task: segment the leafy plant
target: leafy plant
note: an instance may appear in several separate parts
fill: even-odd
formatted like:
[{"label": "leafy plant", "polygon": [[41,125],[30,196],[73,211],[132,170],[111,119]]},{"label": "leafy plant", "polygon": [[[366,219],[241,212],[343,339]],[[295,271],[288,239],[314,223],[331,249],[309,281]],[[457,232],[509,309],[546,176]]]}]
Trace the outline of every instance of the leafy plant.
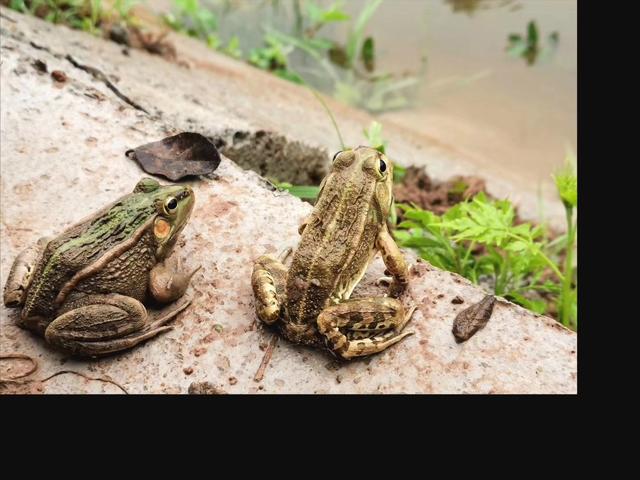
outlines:
[{"label": "leafy plant", "polygon": [[267,35],[264,40],[266,45],[264,47],[253,49],[250,54],[249,59],[249,63],[261,69],[271,71],[280,77],[299,84],[305,83],[299,75],[288,68],[288,56],[293,50],[293,46],[283,44],[275,35]]},{"label": "leafy plant", "polygon": [[387,141],[382,138],[382,125],[376,121],[372,121],[369,127],[363,130],[363,132],[368,142],[371,147],[376,149],[383,153],[385,153]]},{"label": "leafy plant", "polygon": [[[508,200],[491,201],[481,192],[472,199],[458,204],[441,216],[421,209],[415,206],[399,205],[406,220],[398,225],[399,230],[394,233],[401,245],[416,249],[422,257],[437,267],[458,273],[476,283],[484,282],[490,285],[496,295],[501,295],[539,313],[544,313],[547,305],[543,298],[535,298],[532,292],[559,293],[557,282],[565,277],[545,251],[545,244],[542,240],[542,226],[535,227],[527,223],[514,225],[515,210]],[[555,282],[549,279],[548,271],[555,275]]]},{"label": "leafy plant", "polygon": [[240,47],[240,40],[238,36],[234,35],[229,41],[226,47],[222,51],[233,58],[240,59],[242,58],[242,51]]},{"label": "leafy plant", "polygon": [[[346,53],[349,66],[354,64],[357,54],[363,43],[364,30],[383,0],[370,0],[365,6],[358,17],[354,26],[354,27],[349,34],[346,47]],[[370,55],[374,55],[372,51]]]},{"label": "leafy plant", "polygon": [[565,168],[555,174],[554,178],[559,195],[563,203],[566,212],[567,232],[563,239],[565,253],[564,268],[564,278],[562,282],[562,288],[559,300],[559,318],[564,325],[577,327],[577,284],[574,280],[575,267],[574,262],[575,247],[577,239],[577,219],[573,217],[577,214],[577,203],[578,199],[577,188],[577,175],[575,171],[576,159],[571,153],[567,158],[567,164]]},{"label": "leafy plant", "polygon": [[292,195],[301,199],[314,200],[316,199],[319,192],[319,186],[309,186],[293,185],[289,183],[285,182],[274,182],[275,186],[281,190],[288,191]]},{"label": "leafy plant", "polygon": [[199,0],[173,0],[174,12],[165,14],[164,19],[167,24],[175,30],[203,40],[212,48],[217,48],[219,41],[217,34],[218,22],[217,16],[209,9],[201,6]]},{"label": "leafy plant", "polygon": [[44,19],[52,23],[60,24],[65,24],[73,28],[80,29],[95,34],[100,33],[99,26],[103,15],[102,0],[10,0],[9,7],[22,13],[27,13]]},{"label": "leafy plant", "polygon": [[131,14],[131,9],[140,2],[136,0],[116,0],[112,3],[103,4],[102,0],[10,0],[9,7],[20,12],[33,15],[55,24],[64,24],[72,28],[79,29],[96,35],[103,34],[101,26],[105,20],[112,22],[118,20],[126,24],[133,24],[134,20]]},{"label": "leafy plant", "polygon": [[346,21],[350,19],[350,16],[342,10],[342,6],[343,2],[335,2],[327,8],[325,10],[314,1],[310,0],[305,2],[307,9],[307,13],[311,26],[306,30],[305,35],[308,37],[313,37],[321,28],[330,23]]},{"label": "leafy plant", "polygon": [[548,58],[555,50],[559,42],[559,34],[556,30],[549,35],[547,44],[543,49],[540,44],[538,28],[535,21],[531,21],[528,23],[526,36],[519,34],[509,34],[508,39],[507,52],[514,57],[519,57],[525,59],[528,65],[533,65],[539,58]]},{"label": "leafy plant", "polygon": [[130,24],[134,23],[134,19],[131,14],[133,8],[141,2],[138,0],[114,0],[113,8],[117,13],[118,18],[126,24]]}]

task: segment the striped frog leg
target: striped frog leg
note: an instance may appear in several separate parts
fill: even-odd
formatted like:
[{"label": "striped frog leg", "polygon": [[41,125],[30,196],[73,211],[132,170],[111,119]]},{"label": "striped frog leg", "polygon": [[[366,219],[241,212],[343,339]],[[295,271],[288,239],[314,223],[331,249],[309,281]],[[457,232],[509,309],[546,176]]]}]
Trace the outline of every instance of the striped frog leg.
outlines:
[{"label": "striped frog leg", "polygon": [[345,359],[368,355],[380,352],[415,332],[402,332],[412,316],[416,307],[412,307],[406,312],[401,302],[396,299],[387,297],[375,297],[360,299],[348,300],[336,305],[329,306],[321,312],[317,320],[318,330],[326,337],[328,348],[337,355]]}]

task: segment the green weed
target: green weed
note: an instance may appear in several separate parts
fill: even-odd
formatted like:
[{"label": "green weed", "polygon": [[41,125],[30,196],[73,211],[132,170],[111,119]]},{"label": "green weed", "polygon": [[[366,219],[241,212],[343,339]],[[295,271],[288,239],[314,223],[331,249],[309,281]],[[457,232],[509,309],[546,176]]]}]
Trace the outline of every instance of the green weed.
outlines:
[{"label": "green weed", "polygon": [[19,12],[33,15],[55,24],[63,24],[75,29],[82,30],[95,35],[102,35],[101,26],[105,20],[112,21],[118,20],[127,24],[133,24],[133,19],[130,13],[132,8],[140,2],[136,0],[117,0],[107,9],[101,0],[10,0],[9,7]]},{"label": "green weed", "polygon": [[546,45],[542,47],[540,42],[538,28],[535,21],[530,21],[527,26],[527,31],[526,35],[516,34],[509,34],[508,39],[507,51],[510,56],[522,58],[526,61],[528,65],[532,65],[538,61],[547,59],[556,51],[559,41],[559,34],[556,30],[549,35]]}]

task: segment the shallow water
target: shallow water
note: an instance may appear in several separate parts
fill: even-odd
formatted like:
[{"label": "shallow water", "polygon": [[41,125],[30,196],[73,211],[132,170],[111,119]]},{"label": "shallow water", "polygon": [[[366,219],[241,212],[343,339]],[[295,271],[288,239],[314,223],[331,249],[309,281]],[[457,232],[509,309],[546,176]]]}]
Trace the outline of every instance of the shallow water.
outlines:
[{"label": "shallow water", "polygon": [[[413,109],[380,116],[452,145],[482,167],[502,173],[520,185],[543,184],[548,191],[552,170],[563,164],[567,147],[577,152],[577,2],[573,0],[534,0],[511,2],[475,2],[486,8],[470,12],[454,12],[450,2],[394,0],[383,5],[370,26],[385,46],[381,61],[388,70],[407,67],[408,58],[392,52],[415,52],[425,46],[428,59],[427,74]],[[509,33],[524,33],[529,20],[536,20],[543,43],[550,32],[556,31],[560,34],[558,47],[548,62],[541,61],[530,66],[521,58],[513,58],[505,52]]]}]

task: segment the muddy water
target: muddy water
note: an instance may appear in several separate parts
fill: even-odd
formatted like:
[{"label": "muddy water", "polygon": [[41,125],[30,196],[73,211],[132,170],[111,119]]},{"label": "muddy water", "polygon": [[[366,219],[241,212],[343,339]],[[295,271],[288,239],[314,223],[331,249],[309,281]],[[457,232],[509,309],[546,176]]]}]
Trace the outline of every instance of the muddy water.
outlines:
[{"label": "muddy water", "polygon": [[[375,34],[382,49],[380,67],[391,71],[408,69],[419,60],[420,53],[425,52],[428,60],[426,75],[412,109],[384,114],[380,118],[385,118],[454,146],[470,160],[487,169],[499,172],[517,184],[529,188],[541,186],[545,192],[551,190],[550,174],[558,166],[563,164],[567,146],[577,151],[577,2],[573,0],[549,0],[462,2],[394,0],[383,3],[371,24],[371,32]],[[505,53],[509,33],[525,33],[529,20],[536,20],[543,46],[552,30],[559,33],[559,46],[547,61],[540,61],[530,66],[521,58],[513,58]],[[478,6],[475,11],[453,10],[457,6]]]}]

